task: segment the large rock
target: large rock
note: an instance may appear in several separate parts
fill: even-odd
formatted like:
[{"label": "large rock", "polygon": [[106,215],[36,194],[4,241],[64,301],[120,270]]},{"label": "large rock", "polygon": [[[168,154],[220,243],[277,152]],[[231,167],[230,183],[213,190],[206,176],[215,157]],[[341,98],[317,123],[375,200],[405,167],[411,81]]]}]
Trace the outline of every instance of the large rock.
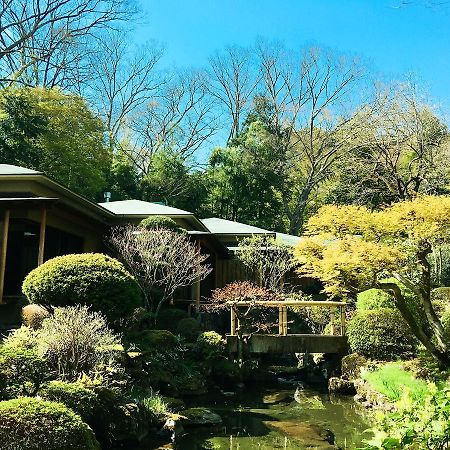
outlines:
[{"label": "large rock", "polygon": [[263,403],[266,404],[275,404],[283,402],[290,402],[294,401],[293,391],[279,391],[281,392],[277,392],[265,395],[263,398]]},{"label": "large rock", "polygon": [[337,377],[331,377],[328,382],[328,387],[329,393],[333,394],[352,395],[356,395],[356,390],[353,381],[352,381]]},{"label": "large rock", "polygon": [[366,381],[361,379],[356,379],[358,380],[354,380],[354,384],[356,391],[355,400],[361,403],[366,407],[390,412],[396,409],[395,405],[389,401],[387,397],[372,388]]},{"label": "large rock", "polygon": [[198,426],[213,425],[217,425],[222,423],[222,419],[218,414],[213,412],[205,408],[197,407],[195,408],[190,408],[182,412],[183,417],[181,420],[182,425],[187,426]]},{"label": "large rock", "polygon": [[358,379],[361,374],[361,369],[367,365],[369,361],[363,356],[356,353],[352,353],[343,357],[341,363],[341,369],[342,377],[349,380]]}]

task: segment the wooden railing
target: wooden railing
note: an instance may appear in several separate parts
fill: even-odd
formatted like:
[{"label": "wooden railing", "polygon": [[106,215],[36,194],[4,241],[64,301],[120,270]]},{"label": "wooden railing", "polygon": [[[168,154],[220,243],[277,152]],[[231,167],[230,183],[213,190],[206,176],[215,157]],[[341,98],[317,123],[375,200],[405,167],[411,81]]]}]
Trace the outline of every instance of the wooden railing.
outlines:
[{"label": "wooden railing", "polygon": [[335,335],[336,331],[336,317],[339,313],[340,321],[338,327],[340,336],[345,336],[346,328],[346,317],[345,312],[346,306],[346,302],[324,301],[301,301],[288,300],[284,301],[269,301],[253,302],[245,301],[233,303],[231,309],[231,335],[235,336],[239,324],[239,320],[234,308],[245,307],[253,307],[278,308],[279,312],[279,317],[278,324],[279,330],[278,334],[282,336],[288,335],[288,307],[310,307],[327,308],[331,310],[330,313],[331,335]]}]

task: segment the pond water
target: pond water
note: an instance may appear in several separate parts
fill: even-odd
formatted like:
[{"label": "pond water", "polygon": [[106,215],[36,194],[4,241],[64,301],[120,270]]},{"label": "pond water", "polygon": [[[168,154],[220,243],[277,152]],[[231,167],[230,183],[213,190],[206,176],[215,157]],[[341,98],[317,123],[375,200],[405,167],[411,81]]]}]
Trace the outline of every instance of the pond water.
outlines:
[{"label": "pond water", "polygon": [[[189,407],[205,407],[221,416],[224,423],[218,426],[190,427],[185,429],[183,434],[176,436],[173,443],[155,442],[147,441],[139,450],[171,449],[178,450],[209,450],[216,449],[239,450],[249,450],[258,449],[262,450],[283,449],[287,450],[310,449],[356,449],[363,443],[363,439],[371,436],[365,430],[370,426],[368,413],[350,398],[342,397],[331,397],[325,392],[300,385],[299,386],[246,388],[240,392],[223,394],[219,393],[193,399],[187,403]],[[334,434],[335,446],[326,441]]]}]

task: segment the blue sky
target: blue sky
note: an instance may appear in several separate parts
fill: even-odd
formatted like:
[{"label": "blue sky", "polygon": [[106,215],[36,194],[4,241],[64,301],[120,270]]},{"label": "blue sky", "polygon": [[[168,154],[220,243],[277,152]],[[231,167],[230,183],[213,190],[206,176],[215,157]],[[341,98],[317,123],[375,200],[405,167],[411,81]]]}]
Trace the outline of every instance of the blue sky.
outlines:
[{"label": "blue sky", "polygon": [[400,5],[402,0],[191,0],[139,0],[147,16],[145,25],[140,26],[136,33],[136,40],[154,39],[164,44],[166,51],[165,62],[181,67],[202,67],[211,54],[229,44],[252,45],[258,37],[282,41],[286,46],[294,49],[304,47],[310,44],[320,45],[346,53],[361,55],[379,79],[400,79],[407,73],[413,72],[421,81],[436,103],[440,105],[448,116],[450,111],[450,2],[427,0],[408,0],[408,4]]}]

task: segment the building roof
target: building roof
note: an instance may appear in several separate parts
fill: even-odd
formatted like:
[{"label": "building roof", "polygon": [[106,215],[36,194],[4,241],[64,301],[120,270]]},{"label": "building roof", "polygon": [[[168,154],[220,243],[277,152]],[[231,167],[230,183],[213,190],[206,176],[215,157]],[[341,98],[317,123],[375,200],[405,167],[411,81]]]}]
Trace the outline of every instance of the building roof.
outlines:
[{"label": "building roof", "polygon": [[13,165],[5,164],[0,164],[0,176],[3,175],[40,175],[43,173],[38,171],[37,171],[23,167]]},{"label": "building roof", "polygon": [[191,212],[155,203],[148,202],[140,200],[124,200],[122,201],[115,201],[99,203],[99,205],[115,214],[129,216],[144,216],[155,215],[178,216],[189,216],[193,215]]},{"label": "building roof", "polygon": [[286,234],[284,233],[278,233],[277,231],[276,235],[276,239],[283,243],[284,244],[292,246],[296,246],[300,241],[302,238],[298,236]]},{"label": "building roof", "polygon": [[244,235],[260,234],[264,234],[275,235],[275,232],[267,230],[257,227],[237,222],[219,218],[209,218],[205,219],[201,219],[201,221],[212,233],[217,234]]}]

